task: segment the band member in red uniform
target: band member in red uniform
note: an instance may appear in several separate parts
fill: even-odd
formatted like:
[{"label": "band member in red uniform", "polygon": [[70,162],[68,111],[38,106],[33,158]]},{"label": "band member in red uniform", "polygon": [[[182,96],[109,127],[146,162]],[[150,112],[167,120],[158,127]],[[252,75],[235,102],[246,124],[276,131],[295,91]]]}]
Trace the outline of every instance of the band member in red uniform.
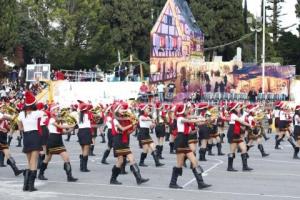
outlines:
[{"label": "band member in red uniform", "polygon": [[175,140],[176,158],[177,162],[177,166],[173,168],[171,180],[169,186],[171,188],[177,189],[181,189],[183,187],[180,187],[177,183],[178,176],[182,176],[182,168],[184,164],[185,156],[189,159],[192,164],[192,170],[198,184],[198,189],[201,189],[206,188],[211,186],[212,185],[205,184],[202,177],[203,170],[198,164],[198,162],[194,154],[190,148],[189,149],[188,139],[190,131],[190,127],[187,123],[197,123],[202,121],[204,119],[188,119],[186,116],[188,112],[188,111],[185,104],[178,104],[176,108],[178,134]]},{"label": "band member in red uniform", "polygon": [[280,118],[279,116],[280,112],[280,108],[283,104],[283,102],[275,102],[275,108],[273,112],[273,117],[274,115],[275,121],[274,119],[276,132],[275,139],[275,149],[280,149],[279,145],[282,140],[283,139],[279,139],[280,134],[279,127]]},{"label": "band member in red uniform", "polygon": [[88,167],[87,169],[88,158],[90,147],[92,143],[91,125],[91,121],[93,117],[91,113],[89,111],[91,107],[89,104],[84,103],[84,102],[79,100],[79,119],[77,120],[79,129],[78,132],[78,137],[79,143],[81,147],[80,164],[80,171],[83,172],[89,172]]},{"label": "band member in red uniform", "polygon": [[248,126],[246,127],[251,127],[251,125],[247,123],[240,118],[240,111],[238,107],[241,106],[237,103],[232,102],[229,106],[229,111],[230,115],[228,132],[227,133],[228,142],[230,145],[230,152],[228,155],[228,166],[227,171],[238,171],[233,168],[233,161],[235,157],[235,153],[239,147],[241,151],[242,162],[243,166],[243,171],[249,171],[253,170],[252,168],[248,167],[247,161],[248,157],[246,144],[245,143],[241,135],[241,125]]},{"label": "band member in red uniform", "polygon": [[118,185],[122,184],[117,179],[118,175],[121,173],[121,169],[123,162],[124,164],[124,157],[128,159],[130,164],[130,168],[134,175],[136,179],[137,184],[139,185],[148,181],[150,180],[142,178],[139,167],[138,166],[135,161],[134,157],[130,149],[129,142],[130,133],[127,131],[133,131],[137,125],[132,123],[126,126],[122,126],[121,123],[121,115],[127,110],[128,106],[128,104],[122,103],[115,105],[113,111],[114,109],[114,114],[112,122],[112,126],[113,144],[114,154],[117,159],[117,161],[112,170],[112,176],[111,174],[110,184],[114,184]]},{"label": "band member in red uniform", "polygon": [[[199,161],[207,161],[205,156],[206,154],[208,141],[209,139],[210,128],[209,130],[208,124],[204,123],[201,123],[199,126],[198,135],[200,136],[198,137],[200,146],[199,153]],[[207,118],[207,112],[208,104],[206,103],[199,103],[198,106],[199,111],[202,118]]]},{"label": "band member in red uniform", "polygon": [[157,139],[157,144],[156,146],[157,152],[159,159],[163,159],[162,154],[164,142],[166,134],[166,116],[168,108],[168,105],[163,105],[159,102],[157,102],[155,106],[156,111],[154,116],[156,125],[155,126],[155,132]]},{"label": "band member in red uniform", "polygon": [[19,130],[24,130],[23,147],[23,151],[26,155],[28,163],[28,169],[24,171],[24,180],[23,191],[35,191],[37,190],[34,186],[37,173],[37,162],[39,153],[42,149],[41,142],[41,134],[39,125],[44,112],[37,111],[36,106],[36,100],[34,96],[31,92],[27,91],[25,93],[25,106],[24,111],[19,114]]},{"label": "band member in red uniform", "polygon": [[[19,170],[14,159],[11,155],[8,144],[7,143],[7,135],[9,131],[10,127],[9,126],[9,121],[7,121],[12,119],[12,116],[5,114],[0,109],[0,153],[2,154],[3,158],[2,162],[1,164],[5,166],[4,163],[4,158],[8,159],[7,160],[7,163],[12,169],[15,175],[16,176],[20,175],[23,171],[24,170]],[[0,107],[1,109],[1,104]]]},{"label": "band member in red uniform", "polygon": [[50,118],[50,113],[47,111],[46,111],[44,107],[45,107],[43,103],[40,102],[36,104],[37,108],[37,109],[43,112],[43,115],[40,122],[40,126],[42,131],[42,137],[41,142],[43,150],[40,152],[38,162],[38,169],[39,169],[42,163],[45,158],[45,156],[47,152],[46,146],[49,135],[48,127],[48,123]]},{"label": "band member in red uniform", "polygon": [[49,133],[50,131],[49,137],[47,143],[47,154],[46,159],[42,162],[39,173],[38,178],[40,180],[48,180],[44,175],[44,173],[48,166],[48,164],[51,160],[53,155],[60,155],[62,159],[64,162],[64,170],[66,171],[67,179],[68,182],[75,182],[78,180],[72,176],[72,170],[70,162],[69,156],[63,143],[63,137],[62,139],[63,130],[66,129],[70,129],[74,127],[76,125],[63,125],[61,119],[59,119],[57,115],[59,111],[59,107],[58,105],[54,105],[50,110],[51,114],[51,118],[49,120],[48,127]]},{"label": "band member in red uniform", "polygon": [[297,105],[295,109],[295,115],[293,116],[294,132],[294,138],[297,143],[297,144],[294,150],[294,154],[293,158],[296,159],[300,159],[298,156],[300,145],[300,105]]},{"label": "band member in red uniform", "polygon": [[176,118],[174,113],[175,109],[176,106],[174,104],[174,107],[173,105],[169,111],[168,116],[168,121],[170,136],[169,144],[170,150],[170,154],[175,154],[174,149],[174,141],[176,137],[177,129],[177,125]]},{"label": "band member in red uniform", "polygon": [[109,164],[106,160],[109,155],[112,148],[113,148],[113,144],[112,127],[113,113],[112,109],[112,105],[111,105],[107,107],[105,112],[104,115],[106,116],[105,121],[106,126],[107,130],[107,137],[108,141],[107,144],[107,148],[104,153],[101,162],[103,164]]},{"label": "band member in red uniform", "polygon": [[140,107],[139,126],[139,139],[143,149],[143,153],[141,153],[141,157],[140,159],[139,166],[147,167],[147,165],[143,162],[146,158],[148,153],[151,153],[155,162],[156,167],[159,167],[165,165],[161,163],[160,163],[157,151],[155,148],[155,145],[150,135],[150,130],[154,125],[154,120],[149,116],[150,110],[148,105],[146,104],[141,104]]}]

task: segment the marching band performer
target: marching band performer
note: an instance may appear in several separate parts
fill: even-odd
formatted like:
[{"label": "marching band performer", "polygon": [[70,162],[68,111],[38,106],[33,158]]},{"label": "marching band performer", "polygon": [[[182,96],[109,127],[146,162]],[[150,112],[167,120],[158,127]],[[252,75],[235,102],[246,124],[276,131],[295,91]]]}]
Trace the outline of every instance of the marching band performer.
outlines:
[{"label": "marching band performer", "polygon": [[19,115],[19,130],[24,130],[23,147],[23,152],[27,155],[28,167],[24,172],[24,178],[23,191],[28,191],[32,192],[38,190],[34,186],[37,173],[37,162],[39,153],[42,149],[41,142],[41,133],[39,132],[40,128],[39,129],[40,121],[43,116],[43,112],[37,111],[36,106],[36,100],[34,96],[31,92],[27,91],[25,93],[25,106],[24,110]]},{"label": "marching band performer", "polygon": [[131,132],[135,129],[136,125],[137,124],[132,123],[126,126],[122,126],[121,123],[121,118],[122,113],[126,111],[128,107],[128,104],[122,103],[115,105],[113,118],[112,123],[113,146],[115,156],[117,159],[117,163],[113,166],[112,171],[111,179],[110,180],[110,184],[120,185],[121,183],[117,179],[117,178],[121,172],[121,168],[123,163],[125,162],[124,157],[128,159],[130,163],[130,168],[134,175],[136,179],[137,184],[139,185],[148,181],[150,180],[142,178],[139,167],[138,166],[135,161],[134,157],[130,149],[129,142],[129,129]]},{"label": "marching band performer", "polygon": [[112,122],[113,118],[112,105],[111,105],[107,107],[104,114],[106,116],[105,121],[105,122],[107,129],[107,140],[108,140],[107,144],[107,148],[104,153],[101,162],[103,164],[109,164],[106,160],[109,155],[112,148],[113,148],[113,144],[112,127]]},{"label": "marching band performer", "polygon": [[149,116],[150,110],[149,105],[145,104],[141,104],[140,107],[139,126],[139,139],[142,146],[143,151],[141,154],[140,163],[139,161],[139,166],[146,167],[148,166],[143,162],[146,158],[148,153],[151,153],[155,162],[156,167],[159,167],[165,165],[161,163],[160,163],[158,154],[156,148],[155,150],[155,145],[150,135],[150,130],[154,125],[154,120]]},{"label": "marching band performer", "polygon": [[248,129],[248,136],[247,134],[248,140],[247,146],[247,150],[248,152],[250,148],[249,147],[253,145],[254,141],[255,142],[258,144],[258,148],[261,153],[262,157],[266,157],[270,155],[266,153],[265,154],[264,148],[262,144],[262,139],[263,135],[262,131],[263,131],[260,127],[259,123],[261,123],[254,119],[254,113],[255,109],[259,106],[251,104],[247,106],[250,112],[246,118],[246,122],[250,124],[253,128],[254,129]]},{"label": "marching band performer", "polygon": [[79,129],[78,132],[78,137],[79,143],[81,147],[81,154],[79,158],[80,158],[80,171],[83,172],[89,172],[88,167],[87,169],[88,158],[90,147],[92,143],[91,125],[91,121],[93,117],[92,113],[90,112],[89,111],[91,107],[90,105],[85,103],[82,101],[78,100],[79,104],[79,119],[77,120]]},{"label": "marching band performer", "polygon": [[[20,175],[23,171],[24,170],[19,170],[17,166],[16,167],[16,162],[12,156],[11,155],[8,144],[7,143],[7,135],[9,131],[10,127],[9,126],[9,120],[13,119],[12,118],[12,116],[5,114],[0,110],[0,152],[2,157],[1,164],[2,166],[6,166],[4,164],[4,160],[5,156],[7,159],[7,163],[12,169],[15,175],[16,176]],[[0,107],[1,109],[1,104]]]},{"label": "marching band performer", "polygon": [[297,105],[295,109],[295,113],[293,117],[294,131],[294,138],[297,143],[297,144],[294,150],[294,154],[293,158],[296,159],[300,159],[298,156],[300,145],[300,105]]},{"label": "marching band performer", "polygon": [[173,168],[171,180],[169,186],[171,188],[178,189],[182,189],[182,187],[177,184],[178,175],[179,176],[183,175],[182,174],[182,168],[184,164],[185,156],[189,159],[192,164],[192,170],[198,184],[198,189],[201,189],[206,188],[212,186],[205,183],[204,182],[202,176],[203,170],[198,164],[198,162],[194,154],[189,147],[188,140],[190,129],[188,123],[197,123],[202,121],[203,119],[197,118],[199,119],[188,119],[186,116],[188,111],[185,104],[179,104],[176,106],[177,124],[178,134],[175,140],[176,158],[177,162],[177,166]]},{"label": "marching band performer", "polygon": [[168,113],[168,123],[170,135],[169,144],[170,150],[170,154],[175,154],[174,149],[174,141],[176,137],[177,133],[177,126],[176,128],[177,124],[176,119],[174,112],[175,110],[175,106],[172,106]]},{"label": "marching band performer", "polygon": [[[206,154],[208,141],[209,139],[209,134],[210,130],[207,124],[206,123],[202,123],[199,125],[198,136],[200,146],[199,153],[199,161],[207,161],[205,156]],[[206,118],[208,117],[207,112],[208,104],[206,103],[199,103],[198,106],[199,111],[202,118]]]},{"label": "marching band performer", "polygon": [[168,106],[167,104],[163,105],[159,102],[158,101],[155,105],[154,119],[156,123],[155,126],[155,133],[157,138],[157,142],[158,144],[156,146],[157,152],[159,159],[164,159],[162,156],[163,147],[166,134],[166,116],[168,108]]},{"label": "marching band performer", "polygon": [[275,102],[275,108],[273,112],[275,127],[276,131],[275,140],[275,149],[280,149],[279,145],[282,140],[283,139],[279,139],[280,133],[279,129],[280,115],[279,117],[280,111],[280,107],[282,106],[283,102]]},{"label": "marching band performer", "polygon": [[58,115],[59,111],[59,105],[54,105],[54,106],[50,108],[51,116],[48,125],[49,135],[47,143],[47,154],[46,158],[42,163],[39,172],[38,179],[41,180],[48,180],[44,175],[44,173],[48,166],[48,164],[51,160],[53,155],[60,155],[62,159],[64,162],[64,170],[66,171],[67,179],[68,182],[75,182],[78,180],[72,176],[72,170],[70,162],[69,156],[63,143],[63,137],[62,139],[63,130],[66,129],[70,129],[74,128],[75,124],[73,125],[63,125],[61,120]]},{"label": "marching band performer", "polygon": [[252,168],[248,167],[247,161],[248,157],[246,144],[245,144],[241,135],[241,125],[248,126],[246,127],[251,127],[251,125],[242,120],[240,116],[239,103],[232,102],[229,106],[230,119],[229,120],[229,126],[227,134],[228,143],[230,144],[230,152],[228,155],[228,166],[227,171],[233,171],[233,172],[237,171],[237,170],[233,168],[233,161],[235,157],[235,153],[238,147],[240,147],[243,166],[243,171],[249,171],[253,170]]}]

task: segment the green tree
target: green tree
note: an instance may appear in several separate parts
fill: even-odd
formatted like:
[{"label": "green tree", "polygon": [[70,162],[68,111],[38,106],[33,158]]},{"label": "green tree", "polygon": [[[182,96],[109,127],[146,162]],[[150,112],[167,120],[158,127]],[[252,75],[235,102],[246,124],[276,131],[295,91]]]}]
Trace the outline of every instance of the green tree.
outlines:
[{"label": "green tree", "polygon": [[[295,5],[296,11],[295,10],[297,18],[299,18],[300,20],[300,0],[297,0],[297,4]],[[300,24],[299,24],[297,29],[299,33],[300,36]]]}]

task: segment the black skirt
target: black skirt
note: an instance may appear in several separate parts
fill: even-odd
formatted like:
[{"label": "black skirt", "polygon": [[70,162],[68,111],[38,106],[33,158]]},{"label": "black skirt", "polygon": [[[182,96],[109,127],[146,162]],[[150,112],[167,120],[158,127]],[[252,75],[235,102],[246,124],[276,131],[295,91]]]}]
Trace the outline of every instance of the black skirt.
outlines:
[{"label": "black skirt", "polygon": [[150,135],[150,129],[148,128],[140,128],[139,131],[139,141],[140,141],[142,145],[150,144],[154,142],[153,141]]},{"label": "black skirt", "polygon": [[272,118],[270,119],[268,119],[268,124],[271,125],[272,125],[273,121]]},{"label": "black skirt", "polygon": [[229,124],[229,126],[227,134],[227,139],[229,144],[235,143],[239,143],[243,142],[243,140],[241,136],[242,135],[238,135],[234,134],[234,126],[233,124]]},{"label": "black skirt", "polygon": [[118,134],[114,136],[113,137],[113,145],[114,155],[115,157],[124,156],[128,156],[126,155],[131,154],[131,151],[129,145],[129,139],[127,143],[123,143],[122,138],[122,134]]},{"label": "black skirt", "polygon": [[210,132],[211,132],[210,128],[206,125],[200,125],[199,128],[198,133],[199,137],[198,137],[200,141],[203,139],[209,139]]},{"label": "black skirt", "polygon": [[157,124],[155,128],[156,137],[158,138],[161,137],[165,137],[166,133],[165,128],[165,124],[161,123],[159,124]]},{"label": "black skirt", "polygon": [[288,121],[284,120],[280,120],[278,126],[279,130],[282,131],[286,131],[288,127]]},{"label": "black skirt", "polygon": [[108,129],[107,133],[108,147],[111,148],[113,147],[113,142],[112,129]]},{"label": "black skirt", "polygon": [[62,136],[61,134],[51,133],[50,133],[47,144],[47,154],[59,154],[66,151],[66,149],[63,142]]},{"label": "black skirt", "polygon": [[92,136],[90,128],[80,128],[78,131],[78,136],[79,144],[82,145],[88,145],[92,144]]},{"label": "black skirt", "polygon": [[188,143],[191,144],[197,144],[198,142],[197,133],[190,133],[188,136]]},{"label": "black skirt", "polygon": [[1,132],[0,133],[0,151],[5,150],[3,149],[8,149],[9,147],[8,148],[7,137],[7,133]]},{"label": "black skirt", "polygon": [[280,119],[281,118],[277,117],[275,119],[275,128],[279,128],[279,125]]},{"label": "black skirt", "polygon": [[41,125],[42,131],[42,138],[41,139],[42,145],[47,145],[47,141],[49,136],[49,131],[47,126],[43,125],[42,127]]},{"label": "black skirt", "polygon": [[177,136],[174,142],[174,147],[176,151],[176,154],[180,154],[182,153],[186,154],[192,152],[190,148],[189,147],[189,142],[188,144],[189,139],[189,135],[185,135],[184,133],[180,132],[177,135]]},{"label": "black skirt", "polygon": [[33,151],[41,151],[42,149],[42,138],[39,134],[37,130],[33,130],[33,131],[24,132],[23,135],[23,152],[25,153],[29,153]]},{"label": "black skirt", "polygon": [[300,126],[294,126],[294,137],[295,141],[296,141],[300,140]]}]

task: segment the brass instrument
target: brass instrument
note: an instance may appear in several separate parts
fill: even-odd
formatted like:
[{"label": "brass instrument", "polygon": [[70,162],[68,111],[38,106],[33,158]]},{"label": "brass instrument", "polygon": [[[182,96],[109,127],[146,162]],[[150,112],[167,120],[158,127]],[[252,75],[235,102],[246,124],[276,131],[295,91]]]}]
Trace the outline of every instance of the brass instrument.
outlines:
[{"label": "brass instrument", "polygon": [[70,111],[66,109],[62,109],[59,115],[58,120],[69,125],[73,126],[77,124],[77,120],[71,115]]},{"label": "brass instrument", "polygon": [[2,108],[2,110],[5,111],[3,112],[8,114],[13,117],[11,119],[10,122],[10,126],[12,131],[14,131],[18,129],[18,119],[19,113],[16,108],[13,107],[6,104],[6,106],[5,104]]},{"label": "brass instrument", "polygon": [[262,110],[257,112],[256,111],[254,118],[256,121],[261,121],[265,118],[265,114]]}]

